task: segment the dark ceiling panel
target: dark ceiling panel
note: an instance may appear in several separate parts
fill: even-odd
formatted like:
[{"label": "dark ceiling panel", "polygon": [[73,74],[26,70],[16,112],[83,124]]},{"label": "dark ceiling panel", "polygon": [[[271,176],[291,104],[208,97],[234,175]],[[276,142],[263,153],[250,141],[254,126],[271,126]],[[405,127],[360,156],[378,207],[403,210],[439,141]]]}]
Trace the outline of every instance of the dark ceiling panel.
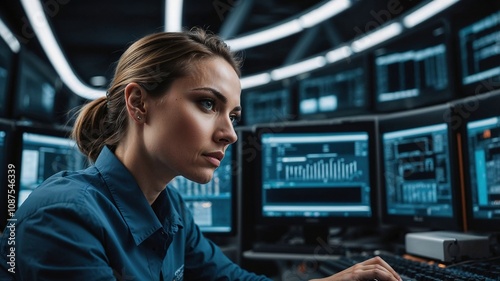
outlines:
[{"label": "dark ceiling panel", "polygon": [[105,76],[110,80],[112,73],[111,66],[119,57],[127,45],[144,35],[154,32],[161,31],[164,23],[163,10],[163,1],[159,0],[135,1],[122,1],[118,0],[96,1],[70,1],[60,7],[57,12],[52,14],[49,18],[51,23],[64,52],[69,59],[74,70],[85,82],[90,83],[90,79],[95,76]]}]

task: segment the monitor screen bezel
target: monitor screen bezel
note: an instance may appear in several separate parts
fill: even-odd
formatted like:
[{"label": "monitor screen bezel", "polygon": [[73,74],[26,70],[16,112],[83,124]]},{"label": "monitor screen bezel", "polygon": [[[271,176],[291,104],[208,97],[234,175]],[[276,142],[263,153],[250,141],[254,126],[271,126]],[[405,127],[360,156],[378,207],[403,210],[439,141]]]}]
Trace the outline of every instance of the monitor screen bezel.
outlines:
[{"label": "monitor screen bezel", "polygon": [[376,150],[375,121],[372,119],[347,121],[305,122],[274,124],[268,124],[256,127],[254,132],[257,148],[255,151],[255,159],[251,162],[258,166],[253,170],[255,174],[253,178],[252,184],[255,191],[255,202],[254,213],[256,224],[269,226],[276,225],[286,226],[295,225],[310,227],[315,226],[343,227],[360,226],[373,226],[378,224],[378,207],[376,193],[376,172],[373,168],[370,171],[369,179],[371,188],[370,195],[371,216],[364,216],[356,217],[352,216],[306,217],[300,216],[278,217],[264,216],[262,212],[263,205],[262,198],[262,172],[261,167],[262,155],[262,134],[271,132],[276,134],[285,133],[321,133],[330,132],[339,133],[366,132],[369,138],[368,143],[368,148],[369,154],[368,159],[370,167],[376,167]]},{"label": "monitor screen bezel", "polygon": [[[378,121],[379,149],[379,156],[380,205],[381,223],[384,225],[401,227],[409,229],[414,228],[430,230],[461,230],[463,229],[462,194],[460,187],[459,176],[459,169],[457,151],[457,140],[450,125],[450,117],[451,107],[447,104],[427,108],[381,116]],[[384,146],[383,137],[385,133],[408,129],[424,127],[445,124],[447,132],[450,160],[450,180],[453,198],[451,204],[453,208],[453,213],[451,217],[427,217],[411,215],[396,215],[388,213],[388,204],[386,195],[388,191],[386,185],[386,172],[384,154]]]},{"label": "monitor screen bezel", "polygon": [[[381,45],[372,52],[373,82],[373,88],[374,98],[373,96],[374,111],[381,113],[395,112],[403,110],[420,108],[426,106],[430,106],[445,102],[456,97],[455,91],[454,74],[454,63],[453,51],[451,47],[453,42],[450,33],[451,28],[449,23],[444,20],[440,19],[430,21],[422,24],[406,32],[402,35],[394,37]],[[378,100],[377,85],[377,67],[375,61],[377,57],[391,53],[405,51],[418,45],[418,43],[427,44],[424,38],[432,36],[432,32],[439,28],[443,28],[442,39],[446,49],[446,53],[447,85],[443,90],[440,90],[432,94],[426,93],[424,98],[420,95],[413,97],[399,99],[390,101],[382,102]]]},{"label": "monitor screen bezel", "polygon": [[452,104],[456,129],[460,142],[460,149],[463,160],[463,182],[466,223],[466,229],[469,231],[500,231],[500,218],[496,219],[489,219],[475,218],[473,215],[473,197],[470,171],[469,146],[467,126],[470,122],[495,117],[500,117],[500,112],[498,112],[498,106],[500,103],[500,90],[491,93],[487,93],[459,101]]}]

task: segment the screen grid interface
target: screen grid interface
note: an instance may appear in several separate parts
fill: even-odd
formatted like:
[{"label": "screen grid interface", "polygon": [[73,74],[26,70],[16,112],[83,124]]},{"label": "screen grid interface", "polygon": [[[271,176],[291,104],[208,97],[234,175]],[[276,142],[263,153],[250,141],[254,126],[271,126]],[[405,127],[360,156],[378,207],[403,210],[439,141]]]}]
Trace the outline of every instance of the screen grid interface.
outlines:
[{"label": "screen grid interface", "polygon": [[440,44],[428,48],[384,55],[376,58],[377,88],[377,101],[384,102],[417,97],[426,92],[433,93],[446,89],[448,85],[446,63],[446,49],[444,44]]},{"label": "screen grid interface", "polygon": [[308,78],[302,81],[299,86],[300,104],[299,108],[300,114],[304,115],[329,112],[334,112],[340,110],[354,108],[362,108],[367,104],[365,85],[366,78],[362,67],[347,70],[334,74]]},{"label": "screen grid interface", "polygon": [[389,45],[375,52],[375,78],[376,102],[382,103],[406,100],[413,100],[417,98],[421,100],[428,100],[436,98],[436,94],[442,94],[450,87],[448,68],[446,37],[446,27],[441,24],[424,30],[420,33],[412,35],[405,39]]},{"label": "screen grid interface", "polygon": [[476,218],[487,219],[500,219],[500,117],[496,117],[470,122],[467,125],[469,164],[469,172],[471,179],[473,216]]},{"label": "screen grid interface", "polygon": [[31,133],[23,133],[23,144],[21,168],[20,191],[18,202],[19,207],[32,191],[45,180],[52,175],[60,171],[66,170],[73,171],[81,169],[85,167],[85,158],[78,150],[76,144],[73,140],[66,138],[46,135],[42,135]]},{"label": "screen grid interface", "polygon": [[247,125],[252,124],[270,122],[286,120],[290,118],[290,107],[291,107],[289,90],[285,89],[279,89],[279,90],[264,92],[252,92],[246,93],[243,97],[245,100],[244,120]]},{"label": "screen grid interface", "polygon": [[439,124],[430,126],[392,132],[383,134],[384,174],[387,205],[387,212],[392,215],[413,216],[415,220],[425,217],[453,217],[453,198],[450,171],[449,144],[446,124]]},{"label": "screen grid interface", "polygon": [[494,85],[499,85],[500,81],[500,11],[491,15],[462,29],[459,33],[461,62],[462,66],[462,84],[465,85],[487,80]]},{"label": "screen grid interface", "polygon": [[266,133],[262,134],[262,215],[269,217],[328,217],[332,216],[355,217],[371,217],[370,199],[369,152],[368,144],[369,138],[366,132],[354,133],[312,133],[300,134],[288,133],[272,134]]},{"label": "screen grid interface", "polygon": [[205,184],[197,183],[181,176],[174,178],[171,185],[179,191],[185,201],[187,206],[192,212],[195,222],[203,232],[223,233],[232,231],[232,152],[230,146],[226,152],[221,164],[215,171],[212,180]]}]

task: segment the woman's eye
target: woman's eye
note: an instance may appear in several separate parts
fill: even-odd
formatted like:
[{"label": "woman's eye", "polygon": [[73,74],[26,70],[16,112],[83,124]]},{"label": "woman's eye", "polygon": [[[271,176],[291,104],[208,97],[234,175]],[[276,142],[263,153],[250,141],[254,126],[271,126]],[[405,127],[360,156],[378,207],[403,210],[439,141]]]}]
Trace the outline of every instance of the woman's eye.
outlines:
[{"label": "woman's eye", "polygon": [[207,110],[213,110],[214,106],[214,101],[210,99],[206,99],[204,100],[203,100],[199,103]]},{"label": "woman's eye", "polygon": [[235,126],[241,121],[241,116],[237,115],[233,115],[231,116],[230,117],[231,121],[234,127]]}]

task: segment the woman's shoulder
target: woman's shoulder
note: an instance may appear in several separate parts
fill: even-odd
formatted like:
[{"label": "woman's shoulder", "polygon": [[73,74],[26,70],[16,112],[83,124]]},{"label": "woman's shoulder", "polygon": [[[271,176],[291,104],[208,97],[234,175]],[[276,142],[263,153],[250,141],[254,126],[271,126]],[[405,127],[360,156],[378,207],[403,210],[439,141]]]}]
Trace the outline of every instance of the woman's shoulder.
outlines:
[{"label": "woman's shoulder", "polygon": [[86,207],[97,203],[97,202],[110,197],[102,179],[97,170],[91,167],[81,171],[65,171],[57,173],[50,177],[32,191],[16,212],[16,217],[25,217],[37,212],[41,209],[53,208],[70,209],[81,209],[82,212],[86,212],[90,209]]}]

